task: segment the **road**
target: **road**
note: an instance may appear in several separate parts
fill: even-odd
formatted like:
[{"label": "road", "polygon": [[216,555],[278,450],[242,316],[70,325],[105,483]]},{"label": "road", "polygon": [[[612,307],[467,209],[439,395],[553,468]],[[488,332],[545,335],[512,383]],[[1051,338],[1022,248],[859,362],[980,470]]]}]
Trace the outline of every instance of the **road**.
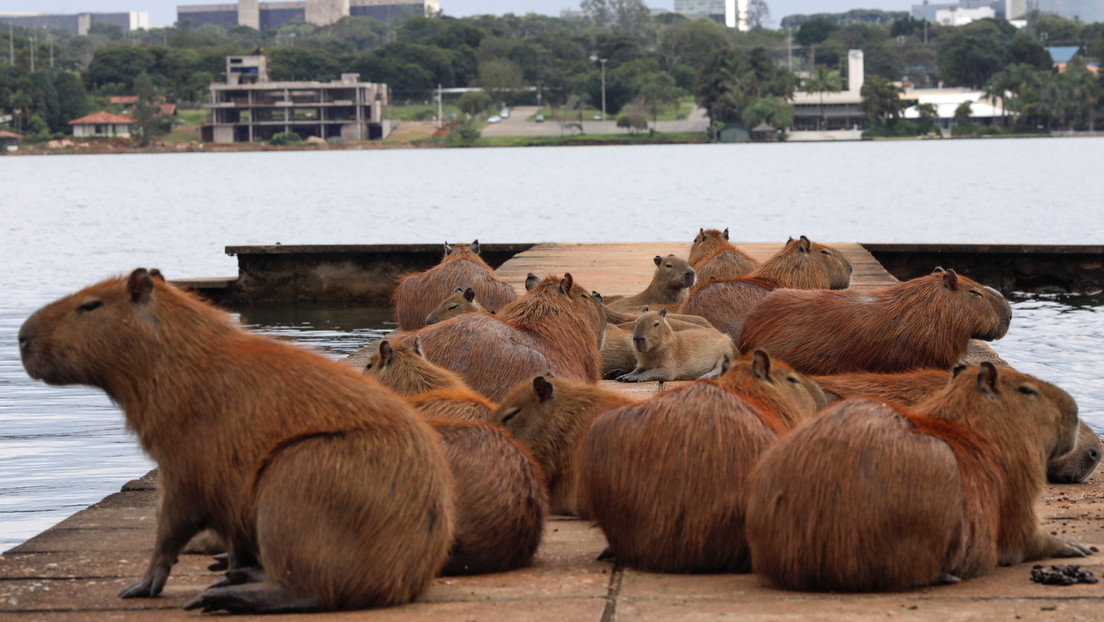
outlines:
[{"label": "road", "polygon": [[[527,120],[536,114],[539,108],[535,106],[517,106],[510,109],[510,116],[495,124],[488,124],[482,131],[483,137],[532,136],[570,136],[574,130],[562,127],[560,123],[550,119],[540,124]],[[656,125],[657,131],[665,133],[684,132],[705,132],[710,124],[703,108],[695,108],[686,119],[673,121],[659,121]],[[626,134],[627,130],[616,127],[616,120],[599,121],[583,119],[582,124],[584,134],[592,135],[601,134]]]}]

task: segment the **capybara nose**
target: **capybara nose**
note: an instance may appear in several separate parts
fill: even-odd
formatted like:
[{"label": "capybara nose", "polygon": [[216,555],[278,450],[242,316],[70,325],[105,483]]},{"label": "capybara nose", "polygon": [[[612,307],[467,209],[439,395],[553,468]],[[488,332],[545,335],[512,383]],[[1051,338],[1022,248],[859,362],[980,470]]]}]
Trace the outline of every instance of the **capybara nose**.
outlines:
[{"label": "capybara nose", "polygon": [[645,338],[638,338],[634,337],[633,340],[634,344],[644,344],[645,342]]},{"label": "capybara nose", "polygon": [[20,351],[22,353],[26,352],[30,345],[30,338],[26,336],[21,334],[18,338],[18,342]]}]

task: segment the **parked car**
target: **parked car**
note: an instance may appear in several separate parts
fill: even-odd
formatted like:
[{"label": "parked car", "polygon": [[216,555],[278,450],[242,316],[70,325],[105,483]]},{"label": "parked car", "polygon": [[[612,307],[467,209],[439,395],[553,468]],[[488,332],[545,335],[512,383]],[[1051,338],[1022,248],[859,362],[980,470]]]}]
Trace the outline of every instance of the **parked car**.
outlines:
[{"label": "parked car", "polygon": [[488,118],[487,122],[491,124],[495,124],[500,123],[502,119],[497,115],[495,115]]},{"label": "parked car", "polygon": [[540,123],[544,122],[545,118],[543,114],[537,114],[534,119],[535,122]]},{"label": "parked car", "polygon": [[510,114],[510,112],[508,108],[503,108],[500,113],[501,118],[506,119],[504,118],[509,118]]}]

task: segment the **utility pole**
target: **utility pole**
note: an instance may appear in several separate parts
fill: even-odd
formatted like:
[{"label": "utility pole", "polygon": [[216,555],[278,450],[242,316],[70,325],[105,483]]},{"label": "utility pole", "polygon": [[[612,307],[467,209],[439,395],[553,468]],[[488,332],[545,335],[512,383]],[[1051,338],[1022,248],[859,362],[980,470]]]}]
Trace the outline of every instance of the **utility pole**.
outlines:
[{"label": "utility pole", "polygon": [[439,82],[438,86],[437,99],[437,107],[438,111],[437,115],[438,121],[438,127],[443,127],[444,123],[443,116],[443,103],[442,90],[442,86]]},{"label": "utility pole", "polygon": [[54,50],[52,36],[52,34],[48,34],[49,49],[50,55],[50,67],[53,68],[55,67]]},{"label": "utility pole", "polygon": [[791,72],[793,71],[792,60],[792,27],[787,26],[787,70]]},{"label": "utility pole", "polygon": [[14,37],[13,30],[14,26],[13,23],[9,22],[9,65],[14,65]]},{"label": "utility pole", "polygon": [[598,61],[601,65],[601,120],[606,121],[606,91],[605,68],[608,58],[599,58],[593,54],[590,58],[591,61]]},{"label": "utility pole", "polygon": [[35,57],[36,39],[34,33],[31,36],[30,61],[30,73],[35,73]]}]

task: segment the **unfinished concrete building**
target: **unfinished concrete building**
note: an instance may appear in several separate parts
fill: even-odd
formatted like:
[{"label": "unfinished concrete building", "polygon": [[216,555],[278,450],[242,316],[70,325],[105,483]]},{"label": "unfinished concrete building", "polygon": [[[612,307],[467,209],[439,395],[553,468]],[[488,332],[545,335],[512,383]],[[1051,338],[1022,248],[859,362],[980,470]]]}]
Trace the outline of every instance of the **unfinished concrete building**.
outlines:
[{"label": "unfinished concrete building", "polygon": [[387,84],[359,82],[359,74],[343,74],[340,80],[329,82],[269,82],[264,55],[250,56],[232,56],[227,58],[226,84],[211,83],[204,106],[210,110],[208,119],[202,129],[203,140],[219,143],[266,141],[282,132],[294,132],[304,139],[315,137],[325,140],[363,141],[385,138],[390,132],[390,122],[383,118],[383,110],[390,103]]}]

